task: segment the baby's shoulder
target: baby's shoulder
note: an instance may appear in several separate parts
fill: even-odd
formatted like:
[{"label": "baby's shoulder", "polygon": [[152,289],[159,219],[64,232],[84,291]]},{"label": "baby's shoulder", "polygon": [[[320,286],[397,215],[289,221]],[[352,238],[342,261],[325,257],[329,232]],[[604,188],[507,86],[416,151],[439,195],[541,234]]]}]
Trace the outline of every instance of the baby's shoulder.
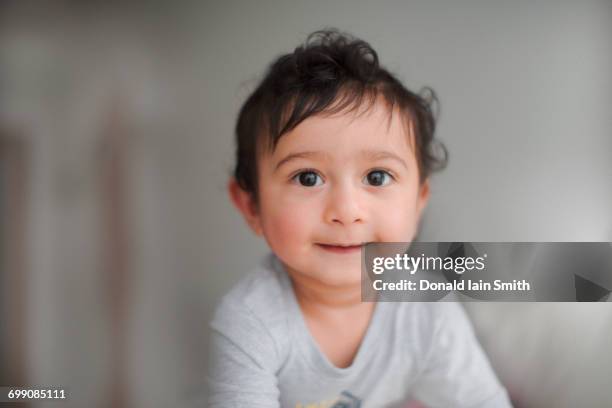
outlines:
[{"label": "baby's shoulder", "polygon": [[442,324],[449,319],[465,314],[463,307],[459,302],[451,301],[441,301],[437,302],[395,302],[396,308],[396,318],[420,327],[427,327],[433,329],[437,326]]},{"label": "baby's shoulder", "polygon": [[264,333],[271,336],[276,340],[280,338],[286,338],[287,324],[288,317],[286,303],[288,285],[283,274],[286,273],[275,264],[277,260],[270,254],[261,259],[255,268],[250,271],[225,294],[217,305],[211,325],[215,328],[222,330],[239,326],[252,328],[255,332]]},{"label": "baby's shoulder", "polygon": [[285,272],[273,266],[270,255],[264,259],[225,294],[217,305],[213,318],[210,323],[213,352],[215,356],[231,355],[238,360],[244,357],[246,361],[254,363],[259,367],[275,372],[283,365],[287,358],[290,347],[287,307],[284,307],[285,297],[283,290],[286,285],[281,274]]},{"label": "baby's shoulder", "polygon": [[283,280],[281,274],[283,271],[277,269],[274,264],[273,256],[270,254],[264,257],[258,262],[257,266],[252,269],[233,286],[221,299],[219,306],[234,307],[242,309],[248,309],[257,314],[262,313],[266,315],[273,311],[278,309],[279,304],[283,301],[284,289]]},{"label": "baby's shoulder", "polygon": [[463,325],[468,324],[463,307],[458,302],[396,302],[394,305],[394,322],[398,335],[407,339],[421,350],[426,350],[440,333],[447,330],[449,325]]}]

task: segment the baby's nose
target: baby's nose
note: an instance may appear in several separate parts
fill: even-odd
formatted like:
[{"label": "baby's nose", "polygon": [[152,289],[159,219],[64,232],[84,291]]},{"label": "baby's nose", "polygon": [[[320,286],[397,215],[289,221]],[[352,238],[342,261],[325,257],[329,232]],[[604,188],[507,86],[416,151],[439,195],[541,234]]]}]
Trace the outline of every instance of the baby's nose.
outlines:
[{"label": "baby's nose", "polygon": [[364,222],[365,216],[359,192],[357,188],[347,185],[342,186],[338,186],[331,191],[327,201],[326,210],[324,216],[327,223],[338,224],[346,225]]}]

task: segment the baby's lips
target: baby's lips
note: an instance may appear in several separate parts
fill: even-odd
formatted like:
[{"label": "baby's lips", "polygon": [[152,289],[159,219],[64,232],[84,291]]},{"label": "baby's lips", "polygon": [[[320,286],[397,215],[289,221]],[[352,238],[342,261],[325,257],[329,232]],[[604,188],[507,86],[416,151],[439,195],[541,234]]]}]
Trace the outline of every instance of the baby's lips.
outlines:
[{"label": "baby's lips", "polygon": [[356,247],[360,247],[365,244],[361,243],[347,243],[349,244],[341,243],[317,243],[317,244],[322,246],[339,247],[347,248]]},{"label": "baby's lips", "polygon": [[339,245],[335,244],[317,244],[321,249],[325,251],[330,253],[343,254],[352,254],[356,253],[361,252],[362,245],[360,244],[345,246],[343,244]]}]

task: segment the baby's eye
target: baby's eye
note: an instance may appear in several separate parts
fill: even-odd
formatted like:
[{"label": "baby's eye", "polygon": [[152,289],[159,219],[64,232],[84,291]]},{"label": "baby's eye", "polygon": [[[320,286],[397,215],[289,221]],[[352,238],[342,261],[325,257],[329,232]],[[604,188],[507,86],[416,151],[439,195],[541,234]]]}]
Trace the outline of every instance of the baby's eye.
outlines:
[{"label": "baby's eye", "polygon": [[316,172],[312,171],[303,171],[294,176],[292,180],[299,182],[299,184],[303,186],[310,187],[316,186],[322,184],[322,180],[320,176]]},{"label": "baby's eye", "polygon": [[382,186],[386,185],[391,181],[392,177],[387,171],[381,170],[375,170],[368,173],[364,179],[364,182],[373,186]]}]

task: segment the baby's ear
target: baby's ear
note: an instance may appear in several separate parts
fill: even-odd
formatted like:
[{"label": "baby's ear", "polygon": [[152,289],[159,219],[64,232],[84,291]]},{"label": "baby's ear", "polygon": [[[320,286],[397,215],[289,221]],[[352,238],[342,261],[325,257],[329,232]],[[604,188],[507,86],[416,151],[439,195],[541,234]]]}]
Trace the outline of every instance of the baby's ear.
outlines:
[{"label": "baby's ear", "polygon": [[252,194],[244,190],[232,176],[228,184],[228,190],[231,200],[235,206],[243,216],[251,229],[256,235],[261,236],[262,232],[261,223],[258,208]]}]

